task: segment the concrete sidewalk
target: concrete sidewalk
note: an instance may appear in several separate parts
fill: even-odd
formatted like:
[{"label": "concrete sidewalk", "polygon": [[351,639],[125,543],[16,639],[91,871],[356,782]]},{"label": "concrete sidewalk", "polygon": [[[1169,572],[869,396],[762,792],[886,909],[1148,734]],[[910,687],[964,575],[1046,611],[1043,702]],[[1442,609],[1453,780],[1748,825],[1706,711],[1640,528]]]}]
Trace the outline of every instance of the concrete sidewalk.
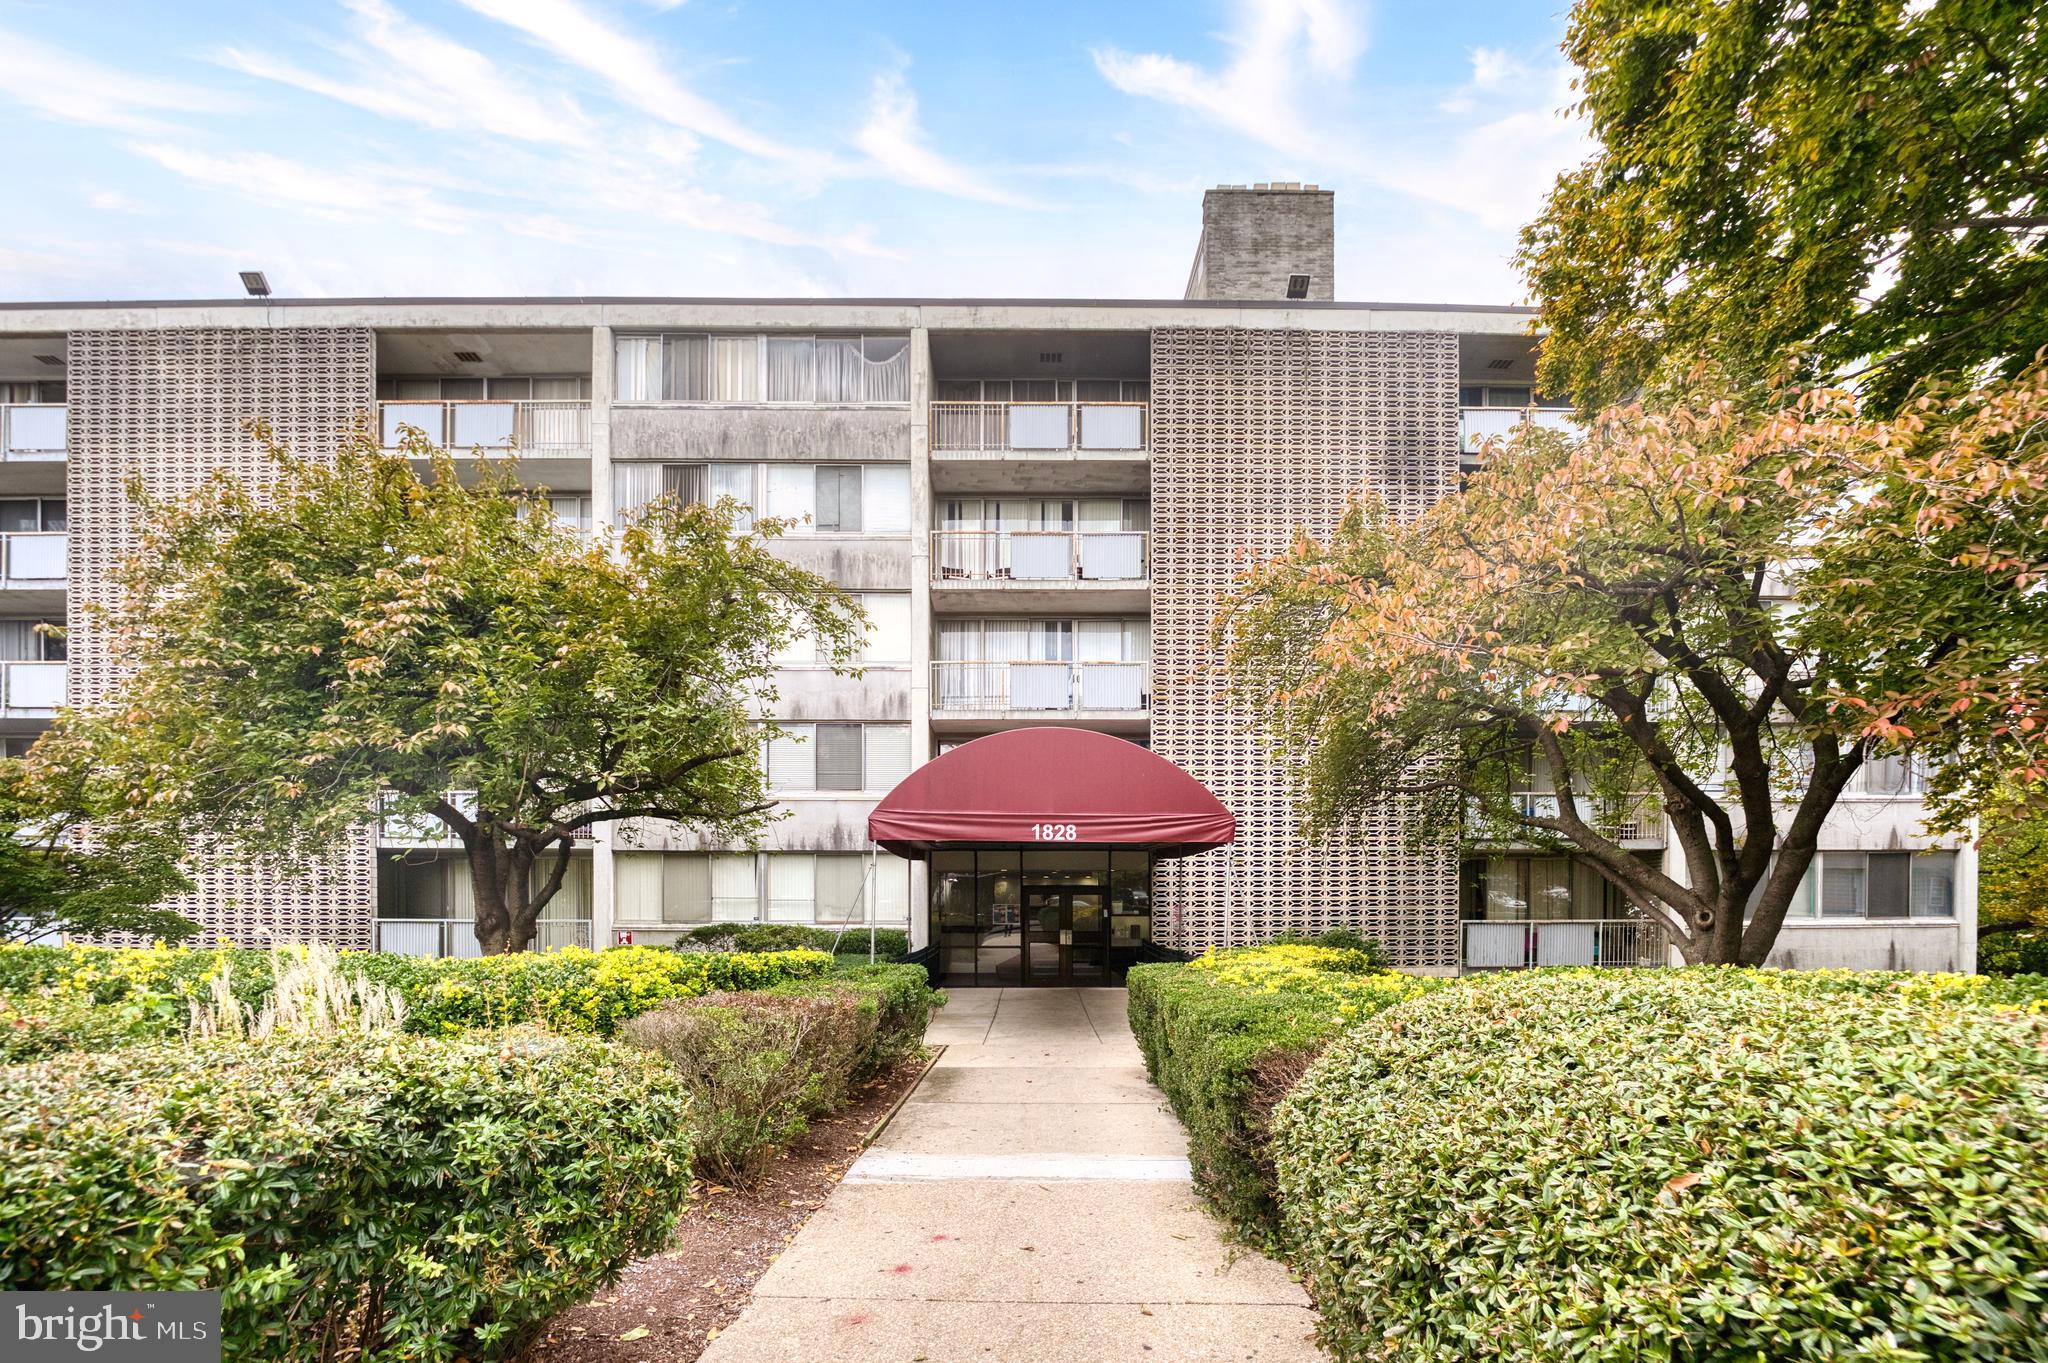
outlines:
[{"label": "concrete sidewalk", "polygon": [[750,1306],[703,1354],[704,1363],[846,1363],[1042,1359],[1087,1363],[1315,1360],[1313,1317],[1302,1290],[1271,1260],[1226,1247],[1189,1186],[1184,1132],[1147,1077],[1126,1020],[1122,989],[956,989],[927,1036],[948,1051],[870,1149],[757,1285]]}]

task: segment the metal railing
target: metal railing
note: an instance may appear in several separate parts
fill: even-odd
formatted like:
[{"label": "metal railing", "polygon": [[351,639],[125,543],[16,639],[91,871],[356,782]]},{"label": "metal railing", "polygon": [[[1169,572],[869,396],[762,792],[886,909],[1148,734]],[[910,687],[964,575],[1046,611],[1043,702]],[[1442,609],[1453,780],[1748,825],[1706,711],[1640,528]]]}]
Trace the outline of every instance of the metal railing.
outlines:
[{"label": "metal railing", "polygon": [[985,531],[951,530],[932,532],[933,581],[1101,581],[1134,582],[1145,580],[1149,572],[1148,535],[1140,531]]},{"label": "metal railing", "polygon": [[1063,457],[1082,452],[1135,453],[1146,449],[1149,439],[1149,404],[1142,402],[973,402],[940,401],[930,403],[930,450],[937,457],[1006,453],[1026,457]]},{"label": "metal railing", "polygon": [[461,453],[476,448],[527,452],[584,451],[590,446],[590,404],[588,400],[391,400],[379,402],[380,441],[385,448],[398,448],[402,426],[420,429],[432,443]]},{"label": "metal railing", "polygon": [[[1590,795],[1582,794],[1577,799],[1578,809],[1601,835],[1621,842],[1664,845],[1665,827],[1661,803],[1655,794],[1645,793],[1610,801],[1594,801]],[[1523,792],[1509,796],[1524,816],[1539,818],[1555,818],[1560,810],[1555,793]],[[1475,799],[1470,806],[1470,817],[1476,821],[1479,817],[1480,804]]]},{"label": "metal railing", "polygon": [[1562,431],[1574,435],[1583,434],[1583,427],[1573,419],[1569,409],[1545,408],[1484,408],[1468,407],[1460,409],[1460,450],[1467,455],[1478,453],[1489,439],[1508,440],[1516,426],[1527,420],[1540,428]]},{"label": "metal railing", "polygon": [[63,583],[67,577],[68,533],[61,531],[48,532],[16,532],[0,533],[0,584],[9,587],[44,586]]},{"label": "metal railing", "polygon": [[[374,920],[373,949],[381,952],[427,957],[480,957],[483,953],[471,919],[445,919],[379,918]],[[592,926],[589,920],[542,920],[537,923],[533,947],[537,952],[590,946]]]},{"label": "metal railing", "polygon": [[1662,925],[1642,919],[1608,919],[1600,920],[1469,920],[1463,923],[1463,963],[1471,970],[1518,969],[1548,966],[1655,967],[1669,965],[1670,955],[1667,934]]},{"label": "metal railing", "polygon": [[41,461],[62,460],[66,457],[68,416],[65,403],[50,404],[0,404],[0,455],[9,461]]},{"label": "metal railing", "polygon": [[65,702],[66,682],[66,663],[59,661],[8,661],[0,664],[0,713],[8,717],[41,717],[53,715]]},{"label": "metal railing", "polygon": [[1081,662],[1021,660],[1017,661],[941,661],[933,663],[932,707],[937,711],[976,713],[1104,711],[1142,714],[1149,708],[1150,662]]}]

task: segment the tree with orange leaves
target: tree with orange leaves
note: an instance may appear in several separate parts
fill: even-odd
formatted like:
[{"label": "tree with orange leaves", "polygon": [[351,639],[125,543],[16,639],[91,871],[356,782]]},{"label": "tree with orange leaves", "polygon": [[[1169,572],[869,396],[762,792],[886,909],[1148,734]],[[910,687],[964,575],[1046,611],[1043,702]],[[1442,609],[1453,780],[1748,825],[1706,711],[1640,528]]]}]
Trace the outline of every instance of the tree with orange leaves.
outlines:
[{"label": "tree with orange leaves", "polygon": [[[1935,824],[1953,830],[1989,799],[2048,787],[2048,370],[1968,391],[1928,391],[1887,420],[1868,419],[1852,394],[1820,390],[1765,418],[1701,389],[1605,410],[1583,438],[1526,426],[1465,489],[1408,523],[1368,500],[1354,506],[1328,543],[1301,538],[1290,553],[1250,570],[1220,624],[1236,688],[1270,714],[1276,741],[1306,764],[1309,821],[1324,828],[1386,801],[1410,804],[1424,833],[1567,850],[1593,866],[1642,913],[1665,926],[1688,963],[1763,962],[1814,855],[1823,821],[1857,770],[1876,757],[1912,753],[1930,763]],[[1683,871],[1669,873],[1620,845],[1615,819],[1646,791],[1669,819]]]}]

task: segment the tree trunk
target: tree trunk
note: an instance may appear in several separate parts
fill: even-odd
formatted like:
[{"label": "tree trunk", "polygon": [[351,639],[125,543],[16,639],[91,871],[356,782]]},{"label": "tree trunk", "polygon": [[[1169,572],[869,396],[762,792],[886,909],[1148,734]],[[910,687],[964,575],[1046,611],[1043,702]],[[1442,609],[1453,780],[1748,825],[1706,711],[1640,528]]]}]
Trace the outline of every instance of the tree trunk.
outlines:
[{"label": "tree trunk", "polygon": [[486,838],[475,838],[467,846],[475,913],[474,932],[485,955],[511,954],[529,949],[535,937],[538,908],[529,892],[529,874],[532,858],[516,845],[508,847]]}]

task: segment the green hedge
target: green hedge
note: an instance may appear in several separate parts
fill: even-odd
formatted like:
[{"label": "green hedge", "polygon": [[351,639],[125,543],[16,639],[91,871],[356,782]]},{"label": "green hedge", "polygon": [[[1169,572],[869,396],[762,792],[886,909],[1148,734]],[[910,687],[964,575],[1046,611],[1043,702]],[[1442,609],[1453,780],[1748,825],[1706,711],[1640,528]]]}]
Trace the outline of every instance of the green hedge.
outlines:
[{"label": "green hedge", "polygon": [[769,992],[800,995],[833,992],[851,993],[875,1019],[874,1035],[858,1064],[855,1077],[881,1072],[911,1057],[920,1050],[932,1013],[946,1002],[944,992],[932,988],[923,966],[899,964],[839,962],[828,976],[776,985]]},{"label": "green hedge", "polygon": [[630,1259],[662,1248],[686,1199],[690,1175],[687,1096],[667,1067],[594,1040],[512,1033],[457,1041],[399,1037],[133,1047],[114,1055],[74,1054],[5,1070],[0,1107],[0,1289],[222,1290],[225,1357],[236,1359],[318,1359],[368,1333],[364,1362],[506,1358],[551,1316],[611,1281]]},{"label": "green hedge", "polygon": [[[806,950],[765,953],[680,953],[653,947],[620,947],[596,952],[578,949],[467,959],[433,959],[377,953],[344,953],[343,967],[393,987],[405,1000],[407,1031],[447,1036],[472,1028],[540,1022],[553,1030],[611,1035],[620,1022],[667,1000],[712,992],[757,989],[828,974],[832,957]],[[185,1019],[185,1001],[206,995],[212,979],[225,967],[236,994],[249,1004],[259,1002],[270,986],[271,952],[250,949],[0,947],[0,992],[28,1013],[50,1011],[64,995],[104,1004],[168,1001],[157,1035],[173,1035]]]},{"label": "green hedge", "polygon": [[1149,964],[1132,967],[1128,977],[1129,1017],[1150,1074],[1166,1095],[1189,1133],[1190,1158],[1197,1187],[1235,1227],[1255,1239],[1269,1239],[1278,1222],[1268,1128],[1269,1111],[1327,1042],[1351,1022],[1435,987],[1439,982],[1378,971],[1369,952],[1289,943],[1213,954],[1190,964]]},{"label": "green hedge", "polygon": [[[870,948],[870,932],[864,928],[849,928],[846,932],[797,924],[712,923],[694,929],[685,936],[681,950],[713,950],[739,952],[763,952],[802,949],[866,958]],[[899,960],[909,953],[908,933],[899,929],[875,929],[872,938],[877,962]]]},{"label": "green hedge", "polygon": [[1501,1360],[2042,1359],[2048,1303],[2048,1021],[2039,990],[1965,978],[1706,970],[1537,972],[1466,980],[1357,1026],[1328,1049],[1277,1111],[1275,1145],[1288,1248],[1318,1300],[1325,1343],[1340,1360]]}]

